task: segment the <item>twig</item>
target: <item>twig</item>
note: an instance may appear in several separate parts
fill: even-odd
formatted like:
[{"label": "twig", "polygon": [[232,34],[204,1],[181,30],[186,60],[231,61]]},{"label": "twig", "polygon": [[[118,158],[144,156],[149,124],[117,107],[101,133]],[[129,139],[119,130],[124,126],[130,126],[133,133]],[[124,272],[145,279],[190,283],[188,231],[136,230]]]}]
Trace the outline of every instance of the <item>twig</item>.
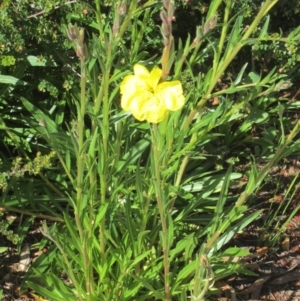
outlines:
[{"label": "twig", "polygon": [[[39,12],[34,14],[27,17],[27,19],[31,18],[36,17],[45,13],[47,11],[43,10]],[[78,1],[76,0],[71,0],[73,1],[69,1],[61,5],[54,7],[54,9],[57,9],[61,7],[62,6],[70,4],[75,3]]]},{"label": "twig", "polygon": [[65,221],[61,218],[48,215],[41,214],[24,210],[18,209],[13,207],[5,206],[4,207],[0,207],[0,210],[1,212],[6,211],[15,212],[31,216],[38,218],[54,221],[60,222],[64,222]]}]

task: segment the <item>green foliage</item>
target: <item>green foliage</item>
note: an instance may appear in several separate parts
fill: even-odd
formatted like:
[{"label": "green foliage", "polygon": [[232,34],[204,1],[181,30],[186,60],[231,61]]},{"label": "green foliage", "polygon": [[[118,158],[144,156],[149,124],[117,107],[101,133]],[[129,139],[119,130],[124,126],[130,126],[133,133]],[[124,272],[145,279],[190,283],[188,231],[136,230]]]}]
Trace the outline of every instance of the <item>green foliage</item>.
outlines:
[{"label": "green foliage", "polygon": [[[10,241],[14,244],[17,244],[19,240],[19,238],[18,234],[15,234],[12,230],[8,230],[9,226],[10,226],[11,222],[8,222],[5,218],[2,212],[1,214],[0,227],[0,231],[1,235],[2,235],[7,238],[6,239]],[[3,248],[8,249],[2,246],[1,248]],[[3,251],[2,249],[1,254]]]},{"label": "green foliage", "polygon": [[12,165],[10,171],[6,171],[1,173],[0,176],[0,188],[4,191],[7,189],[8,185],[8,181],[12,178],[21,178],[25,176],[28,172],[28,175],[36,175],[40,173],[42,169],[46,169],[51,167],[51,159],[56,156],[54,151],[53,151],[48,155],[43,155],[39,152],[37,153],[35,158],[31,161],[30,161],[23,165],[22,158],[18,157],[13,160]]},{"label": "green foliage", "polygon": [[[173,1],[116,1],[112,4],[102,1],[86,4],[45,1],[29,5],[7,2],[0,14],[3,31],[0,36],[1,76],[0,105],[2,110],[0,139],[8,148],[1,151],[2,165],[0,185],[3,191],[0,201],[4,208],[45,219],[41,229],[50,248],[37,259],[25,276],[22,289],[31,288],[43,296],[54,300],[201,300],[215,292],[214,283],[235,273],[252,274],[240,262],[231,260],[248,254],[240,248],[229,246],[231,239],[262,214],[260,209],[249,214],[250,199],[262,184],[270,169],[283,158],[298,151],[299,123],[290,124],[284,110],[298,109],[299,105],[282,96],[282,92],[292,86],[291,74],[277,72],[278,66],[261,70],[262,63],[251,62],[251,54],[242,59],[241,50],[253,48],[261,57],[267,43],[273,51],[278,43],[285,42],[292,55],[278,51],[278,56],[290,61],[291,68],[297,60],[298,29],[293,29],[289,36],[272,36],[269,32],[269,12],[277,1],[231,1],[183,1],[173,14]],[[159,125],[140,122],[120,109],[119,87],[123,78],[130,73],[137,62],[151,68],[161,63],[165,80],[181,80],[187,102],[181,111],[172,112]],[[193,31],[182,26],[184,13],[200,15],[201,19],[194,18]],[[240,185],[242,177],[248,177],[247,185]],[[241,164],[247,167],[243,171],[237,170]],[[259,171],[255,162],[260,162],[262,167]],[[163,37],[158,36],[160,24]],[[61,279],[62,271],[68,281]],[[253,132],[260,133],[254,140]]]}]

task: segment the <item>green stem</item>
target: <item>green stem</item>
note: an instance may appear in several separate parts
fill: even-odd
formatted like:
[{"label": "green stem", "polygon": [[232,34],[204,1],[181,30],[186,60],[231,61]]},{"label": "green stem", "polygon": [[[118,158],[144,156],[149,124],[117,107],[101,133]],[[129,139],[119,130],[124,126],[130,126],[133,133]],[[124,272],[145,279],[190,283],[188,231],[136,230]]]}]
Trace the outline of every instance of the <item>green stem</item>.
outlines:
[{"label": "green stem", "polygon": [[168,231],[167,216],[166,212],[168,212],[165,207],[166,206],[164,198],[162,191],[163,191],[161,176],[160,163],[161,154],[161,150],[158,144],[160,141],[160,136],[157,124],[153,124],[152,141],[152,152],[153,156],[152,157],[154,162],[155,176],[154,185],[156,194],[156,198],[162,225],[162,237],[164,265],[165,295],[165,301],[171,301],[170,290],[170,281],[169,277],[170,272],[169,261],[169,246]]},{"label": "green stem", "polygon": [[86,290],[89,301],[90,299],[90,282],[88,273],[89,265],[89,261],[87,252],[84,243],[86,239],[84,238],[82,222],[81,223],[82,209],[81,207],[83,198],[83,181],[85,169],[84,164],[84,155],[83,150],[85,131],[84,119],[86,108],[85,89],[86,91],[86,70],[85,61],[84,57],[81,57],[81,82],[80,84],[81,88],[81,92],[80,107],[78,110],[78,146],[77,169],[77,188],[76,186],[77,193],[76,198],[75,219],[79,234],[81,242],[83,243],[82,251],[84,262],[86,277]]},{"label": "green stem", "polygon": [[101,38],[104,38],[104,32],[102,24],[101,15],[100,1],[99,0],[95,0],[96,10],[96,16],[98,27],[99,33],[99,37],[101,41]]},{"label": "green stem", "polygon": [[67,167],[67,166],[64,160],[60,154],[59,151],[58,152],[55,148],[56,154],[64,170],[72,184],[74,183],[74,179],[69,170]]},{"label": "green stem", "polygon": [[39,175],[41,178],[46,184],[49,188],[50,188],[61,197],[65,197],[65,193],[64,195],[60,190],[56,188],[56,186],[51,183],[42,173],[41,171],[39,174]]},{"label": "green stem", "polygon": [[239,199],[235,206],[237,207],[242,205],[246,200],[249,195],[259,186],[272,166],[274,166],[279,159],[285,149],[293,140],[295,136],[299,133],[300,129],[300,121],[298,121],[286,139],[286,141],[281,145],[279,147],[273,157],[262,169],[259,173],[257,178],[255,187],[252,187],[251,190],[245,192]]},{"label": "green stem", "polygon": [[[220,40],[218,47],[218,50],[215,56],[213,64],[213,68],[214,72],[216,72],[218,67],[222,51],[227,35],[229,19],[231,9],[232,1],[230,0],[226,2],[225,13],[224,18],[221,35]],[[213,85],[212,90],[214,87]]]},{"label": "green stem", "polygon": [[[106,201],[107,188],[107,177],[108,171],[105,169],[107,168],[105,162],[107,162],[108,156],[108,146],[109,124],[109,107],[110,109],[109,100],[109,81],[111,68],[112,46],[113,41],[111,41],[108,46],[107,53],[107,60],[105,68],[105,71],[103,75],[103,89],[102,110],[103,114],[102,141],[101,155],[102,157],[102,169],[99,174],[100,178],[101,204],[104,205]],[[100,224],[100,241],[101,255],[102,261],[104,264],[105,256],[105,248],[106,250],[105,241],[105,216],[102,217]]]},{"label": "green stem", "polygon": [[128,9],[126,17],[122,24],[116,37],[116,40],[120,40],[125,32],[128,28],[130,21],[131,23],[131,18],[134,13],[137,6],[137,0],[133,0],[130,5],[129,9]]},{"label": "green stem", "polygon": [[[181,183],[182,178],[184,174],[185,169],[189,161],[190,155],[189,153],[188,155],[186,155],[182,161],[178,172],[177,175],[174,187],[179,187]],[[176,196],[174,196],[174,198],[170,206],[169,212],[171,212],[175,203],[176,199]]]},{"label": "green stem", "polygon": [[[242,206],[253,192],[261,183],[272,166],[274,166],[279,159],[285,149],[293,140],[295,136],[299,133],[300,129],[300,121],[299,121],[288,136],[285,142],[285,143],[280,146],[279,147],[272,159],[265,165],[259,173],[257,178],[255,182],[255,186],[250,187],[250,188],[241,195],[237,202],[235,206],[236,207]],[[207,243],[206,248],[207,251],[211,248],[222,233],[223,232],[219,230],[214,233],[214,234],[211,238]]]},{"label": "green stem", "polygon": [[[77,211],[80,215],[81,210],[82,190],[84,171],[84,164],[83,155],[82,150],[83,152],[84,136],[84,131],[85,127],[84,123],[85,109],[85,95],[86,77],[86,73],[85,68],[84,61],[85,60],[81,59],[81,94],[80,107],[78,111],[78,146],[77,169],[77,204],[76,202]],[[79,230],[82,230],[80,226]],[[79,224],[81,225],[80,221]]]},{"label": "green stem", "polygon": [[224,59],[221,65],[215,73],[211,80],[211,83],[205,94],[199,102],[194,110],[193,109],[184,123],[183,128],[186,131],[192,121],[197,113],[204,105],[211,95],[211,93],[218,81],[222,76],[225,71],[229,65],[236,56],[241,49],[246,43],[247,40],[256,28],[261,20],[267,13],[279,0],[267,0],[264,4],[260,10],[258,14],[250,26],[244,34],[239,43],[236,44],[234,48],[230,51]]},{"label": "green stem", "polygon": [[57,235],[53,234],[50,233],[48,228],[45,223],[41,229],[42,234],[49,239],[54,242],[54,243],[60,251],[64,259],[65,260],[63,260],[66,265],[66,267],[73,285],[74,285],[75,291],[78,292],[77,296],[79,301],[84,301],[83,297],[80,293],[81,289],[81,287],[80,283],[77,282],[77,277],[76,277],[72,267],[71,263],[68,258],[64,250],[63,246],[59,243],[59,238],[58,240]]}]

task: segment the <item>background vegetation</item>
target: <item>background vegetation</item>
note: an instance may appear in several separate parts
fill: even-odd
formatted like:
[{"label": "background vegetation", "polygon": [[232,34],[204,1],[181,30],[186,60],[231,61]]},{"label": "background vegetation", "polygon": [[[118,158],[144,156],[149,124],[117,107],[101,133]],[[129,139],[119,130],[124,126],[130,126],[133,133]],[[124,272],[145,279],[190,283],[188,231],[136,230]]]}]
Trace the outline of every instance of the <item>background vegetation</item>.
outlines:
[{"label": "background vegetation", "polygon": [[[19,250],[28,239],[28,228],[41,228],[31,245],[48,251],[37,259],[25,275],[22,290],[29,288],[50,300],[178,300],[214,298],[216,282],[235,273],[252,274],[239,262],[223,261],[224,257],[243,257],[248,253],[231,242],[233,238],[255,220],[263,217],[267,222],[261,229],[261,237],[276,225],[276,229],[263,244],[277,250],[287,224],[297,213],[298,207],[289,203],[298,190],[298,172],[287,175],[288,181],[280,181],[280,172],[297,160],[299,149],[299,92],[300,28],[298,24],[300,9],[299,1],[233,1],[176,1],[174,14],[172,10],[173,1],[22,1],[6,0],[0,6],[0,110],[1,170],[0,177],[2,217],[0,230]],[[131,74],[135,63],[142,63],[150,70],[156,65],[170,70],[167,80],[181,80],[187,103],[180,112],[171,113],[167,120],[156,126],[138,121],[120,108],[119,86],[124,76]],[[4,216],[13,212],[22,216],[20,225],[10,224]],[[161,11],[172,19],[172,32],[165,29]],[[281,224],[277,218],[283,211],[290,216]],[[282,202],[274,207],[272,200],[281,193]],[[260,191],[269,192],[262,203]],[[174,49],[170,46],[174,37]]]}]

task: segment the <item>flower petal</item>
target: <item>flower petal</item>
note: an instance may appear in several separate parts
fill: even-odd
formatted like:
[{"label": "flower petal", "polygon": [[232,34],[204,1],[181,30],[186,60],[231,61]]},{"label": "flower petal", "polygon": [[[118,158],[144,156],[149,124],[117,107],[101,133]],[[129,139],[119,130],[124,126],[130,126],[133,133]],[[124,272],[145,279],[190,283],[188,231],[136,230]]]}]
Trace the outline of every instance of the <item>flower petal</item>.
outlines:
[{"label": "flower petal", "polygon": [[168,110],[164,107],[164,109],[158,110],[160,111],[155,110],[151,112],[152,111],[148,111],[146,115],[145,113],[145,120],[146,120],[151,123],[159,123],[165,119],[168,114]]},{"label": "flower petal", "polygon": [[150,77],[150,74],[146,67],[143,67],[145,66],[139,64],[135,64],[133,68],[134,70],[134,75],[138,77]]},{"label": "flower petal", "polygon": [[145,120],[152,123],[158,123],[162,121],[167,115],[168,114],[168,110],[165,105],[159,98],[154,95],[153,95],[145,104],[143,108],[144,112]]},{"label": "flower petal", "polygon": [[147,87],[146,89],[153,91],[153,86],[151,77],[150,73],[147,69],[147,68],[142,65],[138,64],[137,64],[135,65],[134,66],[134,76],[138,79],[144,82],[145,85],[147,85]]},{"label": "flower petal", "polygon": [[151,72],[150,75],[150,79],[151,83],[150,83],[152,90],[153,88],[154,92],[161,78],[162,74],[162,70],[160,68],[156,67],[154,67]]},{"label": "flower petal", "polygon": [[162,102],[150,92],[145,92],[142,94],[138,95],[131,101],[130,110],[135,118],[139,120],[140,121],[146,120],[149,122],[154,123],[158,123],[162,121],[166,116],[168,113],[168,111],[163,102]]},{"label": "flower petal", "polygon": [[167,115],[169,110],[175,111],[180,109],[184,104],[185,100],[181,83],[177,81],[159,83],[161,79],[162,71],[159,67],[154,67],[150,73],[143,65],[136,64],[134,67],[134,75],[129,75],[124,78],[120,86],[121,100],[121,105],[123,109],[132,113],[135,118],[141,121],[146,120],[152,123],[160,123]]},{"label": "flower petal", "polygon": [[131,101],[129,109],[135,118],[141,121],[145,120],[145,113],[146,105],[150,100],[153,96],[153,94],[147,91],[145,93],[145,91],[142,93],[137,93],[133,96],[135,97],[131,99]]},{"label": "flower petal", "polygon": [[147,90],[147,84],[133,75],[127,75],[123,80],[120,86],[120,92],[122,96],[121,99],[121,106],[125,111],[129,110],[131,99],[135,97],[135,94],[138,94]]},{"label": "flower petal", "polygon": [[185,101],[185,97],[183,95],[183,90],[180,81],[172,81],[170,82],[164,82],[158,85],[156,90],[156,94],[164,103],[167,109],[173,111],[179,110],[183,106]]}]

